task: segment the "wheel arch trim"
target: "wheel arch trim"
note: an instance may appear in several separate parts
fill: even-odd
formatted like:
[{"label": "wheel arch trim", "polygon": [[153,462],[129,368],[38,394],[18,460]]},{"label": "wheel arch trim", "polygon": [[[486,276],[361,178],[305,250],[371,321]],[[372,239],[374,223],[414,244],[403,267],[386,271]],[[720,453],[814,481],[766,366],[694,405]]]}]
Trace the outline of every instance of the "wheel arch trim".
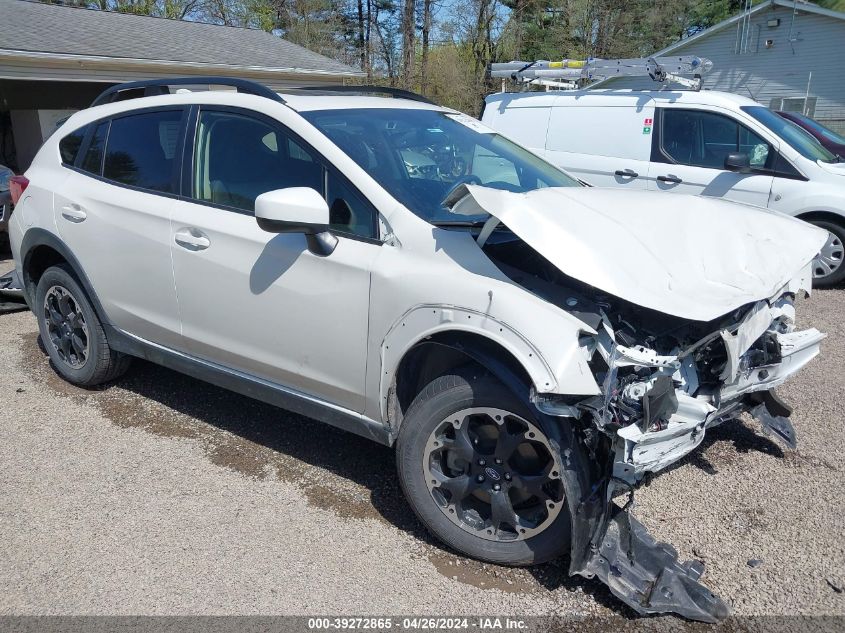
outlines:
[{"label": "wheel arch trim", "polygon": [[42,228],[30,228],[23,236],[20,249],[22,280],[25,291],[24,295],[31,309],[34,305],[35,295],[35,284],[30,275],[33,255],[39,247],[47,247],[58,253],[67,263],[73,271],[94,308],[101,323],[105,325],[113,325],[110,320],[94,290],[92,285],[76,257],[68,246],[57,236]]},{"label": "wheel arch trim", "polygon": [[[454,348],[465,334],[480,336],[509,354],[522,368],[538,389],[547,392],[556,390],[558,383],[553,371],[537,348],[515,329],[485,313],[468,308],[441,304],[424,304],[412,308],[393,324],[382,342],[380,351],[381,369],[379,396],[382,419],[389,420],[389,394],[403,360],[415,347],[436,335],[447,335],[442,339],[434,342]],[[514,385],[517,378],[511,370],[487,350],[482,350],[477,346],[470,345],[459,348],[462,353],[483,365],[509,386]]]},{"label": "wheel arch trim", "polygon": [[841,226],[845,229],[845,215],[841,212],[822,209],[815,209],[817,210],[804,211],[794,217],[810,223],[814,220],[825,220]]}]

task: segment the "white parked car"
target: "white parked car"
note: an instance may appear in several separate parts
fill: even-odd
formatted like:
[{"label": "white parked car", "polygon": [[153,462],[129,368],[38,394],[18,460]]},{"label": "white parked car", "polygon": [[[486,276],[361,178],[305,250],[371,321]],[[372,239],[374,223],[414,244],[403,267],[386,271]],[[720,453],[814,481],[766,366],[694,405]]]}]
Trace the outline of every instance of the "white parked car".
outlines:
[{"label": "white parked car", "polygon": [[[823,335],[814,329],[795,332],[793,297],[811,287],[810,265],[827,233],[790,217],[720,200],[590,188],[471,118],[400,91],[391,99],[364,94],[275,93],[249,81],[217,80],[240,89],[112,99],[162,87],[160,82],[121,85],[102,94],[95,106],[74,115],[42,147],[29,170],[10,225],[14,259],[55,371],[72,383],[88,386],[117,378],[135,355],[396,447],[398,476],[412,508],[427,527],[452,548],[486,561],[524,566],[570,553],[571,573],[603,579],[617,596],[642,614],[669,610],[709,622],[727,614],[726,605],[699,583],[700,563],[679,563],[670,546],[659,544],[610,499],[698,447],[709,428],[750,410],[770,433],[794,447],[789,409],[772,391],[816,355]],[[296,419],[280,414],[281,432],[296,432]]]},{"label": "white parked car", "polygon": [[727,93],[706,91],[643,91],[599,90],[500,94],[487,97],[482,122],[594,186],[691,194],[723,198],[776,210],[800,218],[826,229],[830,235],[814,264],[815,285],[830,286],[845,280],[845,159],[832,154],[798,126],[748,98]]}]

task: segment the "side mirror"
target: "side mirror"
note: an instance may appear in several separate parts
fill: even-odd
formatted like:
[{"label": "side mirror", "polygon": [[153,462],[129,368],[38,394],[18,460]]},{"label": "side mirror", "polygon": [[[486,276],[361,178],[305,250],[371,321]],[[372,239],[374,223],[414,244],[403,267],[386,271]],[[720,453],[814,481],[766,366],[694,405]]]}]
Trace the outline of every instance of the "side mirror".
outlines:
[{"label": "side mirror", "polygon": [[300,233],[305,234],[309,250],[316,255],[326,256],[332,253],[337,243],[337,238],[328,232],[329,216],[329,208],[322,196],[315,189],[304,187],[293,187],[266,192],[258,196],[255,203],[255,216],[260,229],[273,233]]},{"label": "side mirror", "polygon": [[725,159],[724,163],[724,167],[726,170],[741,174],[750,173],[751,169],[750,162],[750,156],[746,153],[729,153]]}]

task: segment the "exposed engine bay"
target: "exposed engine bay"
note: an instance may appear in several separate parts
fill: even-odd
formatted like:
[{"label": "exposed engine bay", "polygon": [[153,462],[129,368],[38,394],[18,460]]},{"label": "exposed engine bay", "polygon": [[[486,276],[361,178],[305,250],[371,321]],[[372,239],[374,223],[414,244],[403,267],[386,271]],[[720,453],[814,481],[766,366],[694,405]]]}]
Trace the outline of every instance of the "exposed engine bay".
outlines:
[{"label": "exposed engine bay", "polygon": [[578,417],[586,413],[597,429],[612,441],[615,458],[613,477],[633,485],[647,473],[659,471],[684,456],[700,444],[707,429],[749,410],[765,427],[788,446],[795,448],[795,435],[788,420],[789,410],[772,391],[817,355],[824,335],[815,329],[795,331],[794,294],[790,292],[741,307],[710,322],[692,321],[644,308],[602,292],[563,274],[521,240],[491,240],[484,249],[493,262],[513,281],[572,314],[597,331],[597,336],[583,336],[581,343],[604,395],[579,401],[571,399],[567,410],[538,398],[538,407],[548,413]]}]

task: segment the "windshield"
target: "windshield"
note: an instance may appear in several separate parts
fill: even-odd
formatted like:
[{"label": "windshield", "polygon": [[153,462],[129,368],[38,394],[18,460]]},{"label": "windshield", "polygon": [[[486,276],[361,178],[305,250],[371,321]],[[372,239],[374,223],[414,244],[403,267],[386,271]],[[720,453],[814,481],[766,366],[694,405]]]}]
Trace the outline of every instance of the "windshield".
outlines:
[{"label": "windshield", "polygon": [[845,137],[824,126],[815,120],[807,116],[792,112],[791,111],[790,116],[797,118],[808,128],[814,131],[821,136],[834,143],[845,145]]},{"label": "windshield", "polygon": [[478,184],[515,192],[523,192],[545,187],[580,186],[577,181],[537,156],[501,136],[467,115],[420,109],[380,109],[305,111],[303,116],[319,129],[399,201],[420,217],[434,224],[460,224],[481,222],[489,215],[457,216],[442,205],[449,192],[460,183]]},{"label": "windshield", "polygon": [[803,156],[813,161],[836,162],[836,156],[823,147],[817,140],[795,123],[781,117],[768,108],[761,106],[742,106],[741,109],[761,123]]}]

